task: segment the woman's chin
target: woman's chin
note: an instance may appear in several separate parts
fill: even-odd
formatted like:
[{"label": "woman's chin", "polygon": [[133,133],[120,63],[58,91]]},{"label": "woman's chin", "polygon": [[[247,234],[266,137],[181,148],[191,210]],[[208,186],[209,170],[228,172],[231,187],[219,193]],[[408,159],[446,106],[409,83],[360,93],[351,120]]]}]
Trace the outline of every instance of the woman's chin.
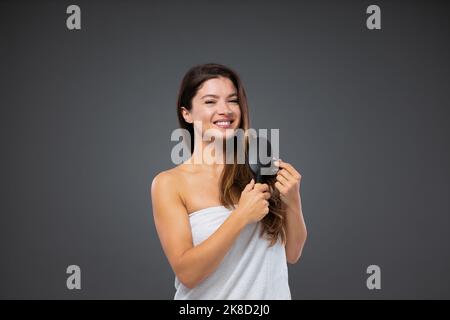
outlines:
[{"label": "woman's chin", "polygon": [[215,126],[215,127],[209,129],[208,135],[211,136],[211,135],[218,138],[219,139],[225,139],[227,140],[233,138],[235,135],[236,129],[234,128],[223,128]]}]

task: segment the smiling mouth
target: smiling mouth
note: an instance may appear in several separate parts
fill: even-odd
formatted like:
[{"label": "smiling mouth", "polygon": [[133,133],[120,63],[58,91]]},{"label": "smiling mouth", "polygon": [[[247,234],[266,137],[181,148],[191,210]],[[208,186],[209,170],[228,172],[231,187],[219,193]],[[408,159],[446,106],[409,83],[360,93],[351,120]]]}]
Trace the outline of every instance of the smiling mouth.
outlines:
[{"label": "smiling mouth", "polygon": [[231,124],[233,123],[233,120],[222,121],[218,120],[220,121],[216,121],[215,120],[214,125],[217,127],[225,129],[230,128],[231,128]]}]

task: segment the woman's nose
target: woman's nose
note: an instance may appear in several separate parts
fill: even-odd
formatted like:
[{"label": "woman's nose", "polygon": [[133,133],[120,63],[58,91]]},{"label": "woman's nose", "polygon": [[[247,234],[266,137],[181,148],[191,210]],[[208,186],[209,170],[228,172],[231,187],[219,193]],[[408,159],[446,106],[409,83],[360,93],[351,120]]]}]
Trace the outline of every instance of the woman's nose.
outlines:
[{"label": "woman's nose", "polygon": [[221,114],[232,114],[232,110],[231,109],[226,102],[221,102],[223,103],[219,103],[218,108],[218,113]]}]

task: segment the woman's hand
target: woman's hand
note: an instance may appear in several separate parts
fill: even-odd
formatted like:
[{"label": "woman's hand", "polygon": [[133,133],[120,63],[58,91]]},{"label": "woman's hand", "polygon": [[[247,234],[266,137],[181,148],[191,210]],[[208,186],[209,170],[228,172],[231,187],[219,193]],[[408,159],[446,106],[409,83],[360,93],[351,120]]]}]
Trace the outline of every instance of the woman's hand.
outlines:
[{"label": "woman's hand", "polygon": [[292,165],[279,159],[273,163],[279,167],[277,174],[275,186],[280,193],[281,200],[285,203],[288,208],[297,208],[300,204],[300,185],[302,176]]},{"label": "woman's hand", "polygon": [[264,216],[268,214],[269,210],[269,204],[268,200],[271,196],[268,185],[266,184],[255,183],[254,179],[252,179],[249,184],[247,184],[243,191],[242,191],[236,212],[242,217],[243,217],[246,224],[250,223],[254,223],[259,221],[264,218]]}]

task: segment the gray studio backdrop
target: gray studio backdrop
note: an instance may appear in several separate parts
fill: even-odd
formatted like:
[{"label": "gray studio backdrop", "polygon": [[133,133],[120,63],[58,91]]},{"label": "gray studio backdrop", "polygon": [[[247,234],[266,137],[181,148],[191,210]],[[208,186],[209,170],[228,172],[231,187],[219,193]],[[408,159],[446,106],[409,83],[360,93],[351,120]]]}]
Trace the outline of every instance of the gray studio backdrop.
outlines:
[{"label": "gray studio backdrop", "polygon": [[[295,166],[303,175],[301,193],[309,236],[300,262],[289,266],[289,279],[293,299],[450,298],[449,138],[449,7],[442,1],[307,1],[1,1],[0,24],[1,186],[0,297],[11,299],[173,299],[175,277],[162,251],[153,221],[148,189],[155,174],[172,167],[170,134],[177,126],[175,102],[180,80],[191,65],[215,61],[230,66],[241,74],[249,97],[251,124],[255,128],[280,128],[280,157]],[[66,7],[72,3],[81,7],[81,30],[71,31],[66,28]],[[366,29],[366,7],[376,3],[381,9],[382,30]],[[75,264],[81,267],[81,290],[66,289],[66,267]],[[381,267],[381,290],[369,290],[366,286],[368,265]]]}]

